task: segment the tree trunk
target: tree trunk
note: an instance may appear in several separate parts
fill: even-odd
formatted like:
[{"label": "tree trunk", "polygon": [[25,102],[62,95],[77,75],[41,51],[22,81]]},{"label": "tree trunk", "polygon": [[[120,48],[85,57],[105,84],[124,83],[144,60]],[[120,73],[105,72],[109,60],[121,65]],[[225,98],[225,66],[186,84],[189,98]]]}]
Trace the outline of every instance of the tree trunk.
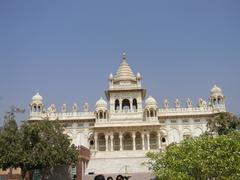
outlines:
[{"label": "tree trunk", "polygon": [[22,180],[24,180],[26,175],[27,171],[25,168],[21,168],[21,176]]},{"label": "tree trunk", "polygon": [[42,180],[47,180],[48,178],[49,172],[50,172],[49,168],[44,168],[42,172]]}]

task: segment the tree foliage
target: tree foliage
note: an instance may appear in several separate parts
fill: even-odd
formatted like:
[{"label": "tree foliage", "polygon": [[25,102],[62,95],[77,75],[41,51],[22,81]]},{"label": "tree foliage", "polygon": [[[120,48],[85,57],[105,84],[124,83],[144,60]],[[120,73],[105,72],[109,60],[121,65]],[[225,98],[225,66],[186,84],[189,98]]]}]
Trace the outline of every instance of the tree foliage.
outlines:
[{"label": "tree foliage", "polygon": [[18,162],[20,161],[21,157],[21,151],[19,133],[17,123],[16,124],[14,113],[12,110],[11,112],[7,112],[4,118],[5,119],[3,128],[2,129],[0,132],[0,168],[2,168],[4,170],[11,167],[11,168],[15,168],[18,167]]},{"label": "tree foliage", "polygon": [[39,122],[29,123],[25,123],[21,128],[21,138],[22,150],[24,159],[21,160],[20,167],[26,171],[36,169],[40,169],[47,173],[52,168],[59,165],[68,165],[72,163],[76,163],[78,159],[78,152],[73,144],[71,147],[67,134],[63,134],[63,130],[61,125],[56,121],[52,121],[44,120]]},{"label": "tree foliage", "polygon": [[225,135],[234,130],[239,129],[240,123],[240,121],[238,117],[230,113],[226,112],[220,112],[222,113],[218,113],[214,118],[208,120],[208,122],[207,126],[210,132],[213,133],[217,133],[219,135]]},{"label": "tree foliage", "polygon": [[232,132],[231,134],[225,135],[215,137],[211,136],[204,135],[198,138],[185,140],[178,145],[173,146],[169,147],[167,151],[162,153],[148,153],[147,155],[150,159],[147,164],[150,166],[158,179],[165,179],[163,180],[172,179],[187,179],[185,180],[196,179],[240,179],[240,132]]},{"label": "tree foliage", "polygon": [[42,170],[46,175],[50,169],[56,166],[61,165],[69,165],[78,161],[78,151],[75,146],[70,144],[70,141],[67,135],[63,133],[63,128],[59,122],[55,121],[44,120],[36,122],[25,122],[18,130],[16,122],[14,118],[14,113],[10,113],[6,118],[5,123],[3,129],[0,133],[0,168],[4,169],[20,167],[22,170],[22,176],[24,177],[26,172],[31,170],[38,169]]}]

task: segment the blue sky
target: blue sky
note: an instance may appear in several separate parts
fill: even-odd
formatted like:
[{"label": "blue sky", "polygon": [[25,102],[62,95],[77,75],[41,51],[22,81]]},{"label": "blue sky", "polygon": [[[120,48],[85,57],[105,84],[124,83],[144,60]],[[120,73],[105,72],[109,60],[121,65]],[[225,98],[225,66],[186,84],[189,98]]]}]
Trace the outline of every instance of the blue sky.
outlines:
[{"label": "blue sky", "polygon": [[[95,102],[104,94],[108,84],[107,80],[109,73],[115,73],[121,61],[121,54],[124,49],[127,54],[128,61],[135,73],[140,72],[143,77],[143,85],[149,94],[155,97],[161,107],[164,98],[168,98],[173,103],[176,98],[184,101],[190,96],[195,106],[199,97],[208,99],[211,87],[216,84],[221,87],[226,97],[227,110],[239,114],[240,104],[240,34],[240,0],[210,0],[192,1],[188,0],[152,1],[71,1],[49,0],[35,1],[18,1],[0,0],[0,114],[2,118],[12,104],[27,109],[33,95],[38,91],[44,97],[45,103],[48,107],[52,102],[56,104],[60,111],[61,103],[67,103],[69,110],[76,101],[81,108],[84,102],[89,102],[90,109],[94,109]],[[18,121],[24,120],[27,114],[18,117]],[[0,125],[4,121],[0,118]]]}]

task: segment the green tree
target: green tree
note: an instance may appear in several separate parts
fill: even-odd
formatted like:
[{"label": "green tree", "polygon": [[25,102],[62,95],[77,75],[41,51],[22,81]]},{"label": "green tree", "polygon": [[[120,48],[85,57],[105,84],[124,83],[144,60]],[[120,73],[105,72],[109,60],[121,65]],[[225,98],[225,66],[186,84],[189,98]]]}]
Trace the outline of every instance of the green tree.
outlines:
[{"label": "green tree", "polygon": [[69,165],[78,161],[78,152],[75,146],[70,144],[70,141],[67,135],[63,133],[63,128],[60,123],[56,121],[43,120],[38,122],[26,123],[21,127],[21,142],[22,146],[23,158],[19,165],[23,172],[23,178],[26,172],[32,170],[36,169],[40,169],[43,173],[43,178],[50,173],[51,168],[60,165]]},{"label": "green tree", "polygon": [[240,122],[239,118],[231,113],[225,112],[220,112],[222,113],[218,113],[214,118],[208,120],[207,127],[209,131],[209,132],[213,133],[217,133],[219,135],[225,135],[229,133],[234,130],[239,129]]},{"label": "green tree", "polygon": [[0,132],[0,168],[4,170],[8,169],[9,168],[17,168],[18,166],[18,162],[20,161],[21,157],[21,151],[19,133],[17,124],[15,120],[15,115],[13,114],[17,111],[13,108],[11,108],[11,111],[6,113],[4,117],[4,125],[1,131]]},{"label": "green tree", "polygon": [[216,137],[204,135],[198,138],[185,140],[180,144],[169,147],[166,152],[152,153],[148,153],[147,157],[151,159],[146,163],[153,171],[157,178],[166,180],[169,179],[184,179],[188,180],[195,179],[211,179],[209,180],[216,179],[240,179],[240,132],[233,132],[226,135],[218,136]]},{"label": "green tree", "polygon": [[63,128],[61,124],[57,121],[53,121],[45,120],[34,122],[26,122],[18,129],[15,119],[14,112],[6,113],[5,119],[5,123],[3,129],[0,133],[0,168],[4,169],[11,168],[15,168],[19,167],[22,171],[22,178],[25,178],[26,172],[36,169],[43,171],[43,180],[49,174],[51,169],[56,166],[61,165],[69,165],[78,161],[79,152],[74,145],[71,145],[69,137],[63,133]]}]

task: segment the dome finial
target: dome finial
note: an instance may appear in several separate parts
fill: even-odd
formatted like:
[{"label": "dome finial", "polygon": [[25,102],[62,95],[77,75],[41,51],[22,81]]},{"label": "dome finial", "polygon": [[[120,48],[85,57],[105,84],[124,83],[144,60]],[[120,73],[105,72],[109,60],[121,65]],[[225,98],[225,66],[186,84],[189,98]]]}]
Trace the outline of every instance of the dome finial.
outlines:
[{"label": "dome finial", "polygon": [[123,50],[122,57],[122,61],[126,61],[126,54],[125,50]]}]

